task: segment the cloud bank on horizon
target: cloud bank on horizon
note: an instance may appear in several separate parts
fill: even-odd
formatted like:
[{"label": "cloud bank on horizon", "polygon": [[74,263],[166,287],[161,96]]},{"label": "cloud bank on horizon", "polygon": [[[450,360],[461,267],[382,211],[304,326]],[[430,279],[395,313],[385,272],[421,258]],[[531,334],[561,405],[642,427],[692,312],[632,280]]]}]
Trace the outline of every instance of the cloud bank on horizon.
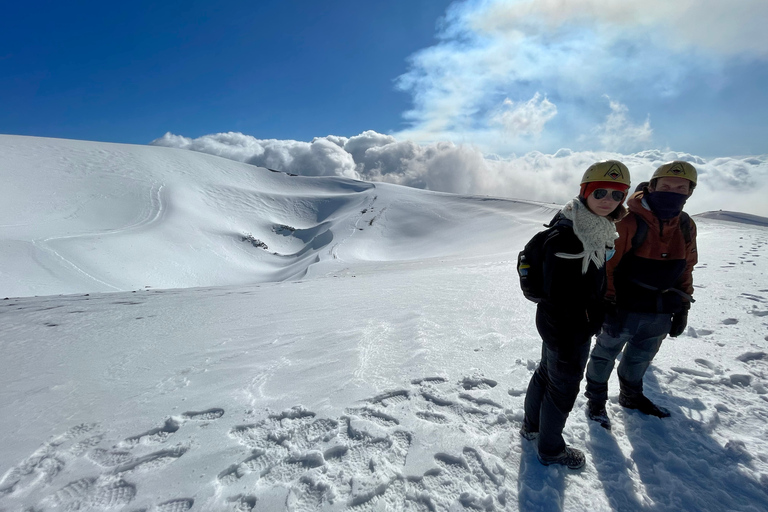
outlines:
[{"label": "cloud bank on horizon", "polygon": [[[751,82],[759,90],[761,82],[750,78],[753,68],[768,75],[768,35],[763,22],[768,16],[766,0],[736,0],[732,2],[643,0],[466,0],[452,3],[440,25],[437,43],[412,55],[407,72],[398,78],[395,85],[413,97],[413,108],[404,114],[409,128],[386,135],[369,130],[353,137],[325,136],[307,142],[259,139],[240,133],[217,133],[193,139],[169,133],[152,144],[202,151],[261,166],[304,175],[342,176],[370,181],[381,181],[436,191],[516,198],[563,203],[574,195],[583,171],[596,160],[615,158],[628,164],[635,184],[647,179],[658,165],[674,159],[688,160],[698,167],[701,181],[687,208],[693,213],[724,209],[768,216],[768,157],[763,126],[768,115],[764,92],[745,98],[738,107],[728,104]],[[724,154],[722,148],[758,148]]]},{"label": "cloud bank on horizon", "polygon": [[487,153],[529,152],[532,147],[550,153],[562,147],[632,152],[668,145],[707,156],[727,147],[726,154],[760,154],[765,152],[762,122],[767,107],[762,94],[753,95],[749,83],[758,84],[768,67],[768,31],[764,31],[764,20],[768,18],[768,3],[763,0],[737,0],[732,2],[645,0],[468,0],[452,4],[441,23],[437,43],[412,55],[409,70],[397,79],[397,87],[413,96],[413,108],[404,115],[411,126],[395,134],[400,139],[428,142],[447,140],[475,144]]},{"label": "cloud bank on horizon", "polygon": [[316,138],[310,142],[289,140],[261,139],[234,132],[207,135],[193,139],[168,133],[150,144],[197,151],[276,170],[307,176],[336,176],[369,181],[379,181],[440,192],[513,198],[563,204],[577,193],[582,173],[595,161],[611,158],[623,161],[630,169],[633,187],[649,178],[657,166],[671,160],[678,159],[689,161],[696,166],[699,174],[699,183],[686,208],[692,214],[720,209],[768,216],[768,155],[709,159],[673,151],[650,150],[629,154],[605,151],[574,151],[564,148],[550,155],[535,151],[521,156],[502,157],[485,154],[475,146],[441,142],[421,144],[370,131],[352,137],[330,136]]}]

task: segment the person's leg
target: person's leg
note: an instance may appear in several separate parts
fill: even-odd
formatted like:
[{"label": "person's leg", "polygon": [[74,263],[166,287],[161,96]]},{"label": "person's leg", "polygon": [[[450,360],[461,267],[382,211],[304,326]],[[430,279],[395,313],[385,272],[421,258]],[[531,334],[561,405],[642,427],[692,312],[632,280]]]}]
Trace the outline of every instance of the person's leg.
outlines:
[{"label": "person's leg", "polygon": [[633,334],[627,329],[620,329],[616,336],[610,336],[611,329],[604,327],[596,338],[596,342],[590,356],[586,371],[586,397],[591,401],[604,403],[608,397],[608,381],[614,368],[616,358]]},{"label": "person's leg", "polygon": [[545,391],[548,385],[547,362],[547,352],[542,343],[542,353],[540,362],[538,366],[530,380],[526,394],[524,404],[525,417],[523,424],[523,431],[533,433],[539,431],[539,421],[541,406]]},{"label": "person's leg", "polygon": [[628,316],[627,323],[632,329],[633,335],[626,346],[617,370],[622,394],[628,397],[635,397],[643,395],[643,377],[669,331],[671,324],[671,315],[665,314],[632,313]]},{"label": "person's leg", "polygon": [[541,403],[539,422],[539,430],[540,434],[538,448],[540,458],[545,459],[557,456],[564,451],[566,444],[562,436],[562,432],[569,414],[572,409],[579,392],[580,383],[583,377],[584,370],[589,353],[590,344],[587,340],[579,346],[570,347],[566,350],[558,350],[545,346],[544,350],[547,354],[548,385],[545,390]]}]

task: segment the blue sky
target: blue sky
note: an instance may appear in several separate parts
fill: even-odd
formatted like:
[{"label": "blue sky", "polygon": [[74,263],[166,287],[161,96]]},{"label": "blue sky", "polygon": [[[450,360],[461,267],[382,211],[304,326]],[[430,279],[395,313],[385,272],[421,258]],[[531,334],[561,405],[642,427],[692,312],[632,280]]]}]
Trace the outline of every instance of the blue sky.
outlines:
[{"label": "blue sky", "polygon": [[559,149],[632,152],[650,149],[668,149],[709,157],[768,153],[768,11],[768,1],[754,0],[669,2],[665,0],[388,0],[384,2],[262,0],[223,2],[29,2],[6,5],[0,25],[0,133],[146,144],[168,132],[190,137],[233,131],[264,139],[308,140],[329,135],[351,137],[370,130],[421,143],[448,141],[473,145],[488,154],[554,153]]},{"label": "blue sky", "polygon": [[222,131],[239,131],[260,137],[305,140],[331,134],[354,135],[368,129],[399,130],[404,124],[400,114],[409,107],[410,95],[395,88],[394,79],[406,71],[408,55],[434,42],[436,21],[445,12],[449,0],[365,2],[347,1],[250,0],[223,2],[194,1],[174,2],[16,2],[4,6],[0,30],[0,132],[145,144],[169,131],[195,136]]}]

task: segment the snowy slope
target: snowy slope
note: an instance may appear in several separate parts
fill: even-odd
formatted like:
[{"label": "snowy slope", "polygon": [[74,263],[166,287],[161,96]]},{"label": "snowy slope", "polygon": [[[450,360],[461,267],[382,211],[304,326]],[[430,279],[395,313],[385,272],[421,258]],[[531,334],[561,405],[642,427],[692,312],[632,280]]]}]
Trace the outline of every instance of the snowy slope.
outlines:
[{"label": "snowy slope", "polygon": [[[343,266],[342,261],[380,261],[433,257],[448,254],[485,254],[506,251],[522,225],[538,224],[542,207],[508,201],[468,199],[385,184],[373,184],[345,179],[291,176],[213,156],[167,148],[8,136],[0,136],[0,167],[2,216],[0,223],[0,296],[11,296],[203,286],[280,281],[311,275],[324,275]],[[502,231],[484,221],[488,215],[502,215],[507,221]]]},{"label": "snowy slope", "polygon": [[697,215],[696,217],[721,220],[741,223],[762,226],[768,226],[768,218],[755,215],[736,212],[719,210],[719,211],[706,212]]},{"label": "snowy slope", "polygon": [[[539,357],[540,344],[533,321],[534,306],[521,297],[514,268],[515,252],[552,212],[546,206],[444,195],[356,182],[287,176],[192,153],[156,148],[3,137],[0,143],[16,148],[15,167],[38,173],[35,186],[16,180],[17,194],[5,194],[27,213],[2,219],[3,287],[28,271],[36,277],[26,289],[77,294],[0,299],[0,510],[251,511],[308,510],[558,510],[759,511],[768,508],[768,228],[697,217],[701,261],[695,273],[697,299],[686,336],[666,341],[648,374],[648,394],[674,413],[665,421],[622,410],[615,401],[617,381],[611,380],[612,433],[586,421],[582,396],[566,427],[567,441],[587,452],[588,467],[578,472],[538,464],[533,444],[518,437],[525,387]],[[67,150],[72,174],[82,173],[76,185],[36,170],[22,156],[60,162],[55,152]],[[269,246],[267,251],[237,238],[246,229]],[[188,273],[163,260],[168,252],[178,254]],[[281,208],[253,207],[278,196]],[[324,229],[334,237],[327,244],[313,243]],[[88,176],[87,169],[113,169],[113,174]],[[104,293],[100,281],[128,291]],[[200,286],[218,267],[221,280]],[[140,186],[119,178],[132,172]],[[278,225],[309,231],[285,233]],[[128,273],[138,282],[117,280]],[[176,289],[162,289],[166,278]]]}]

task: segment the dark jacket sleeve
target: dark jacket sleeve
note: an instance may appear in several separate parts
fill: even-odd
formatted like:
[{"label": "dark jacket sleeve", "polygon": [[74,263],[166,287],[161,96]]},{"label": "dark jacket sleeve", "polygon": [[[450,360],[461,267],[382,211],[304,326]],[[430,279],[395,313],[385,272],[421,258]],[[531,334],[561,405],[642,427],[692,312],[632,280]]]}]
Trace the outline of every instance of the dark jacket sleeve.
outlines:
[{"label": "dark jacket sleeve", "polygon": [[626,253],[631,250],[632,240],[637,231],[637,223],[634,215],[628,215],[615,225],[620,238],[615,241],[615,252],[612,258],[606,262],[606,298],[613,301],[616,301],[616,293],[614,283],[614,273],[617,267]]},{"label": "dark jacket sleeve", "polygon": [[[677,287],[687,294],[692,296],[694,292],[693,281],[693,270],[698,261],[698,257],[696,237],[697,231],[693,219],[690,219],[690,225],[691,241],[686,243],[685,250],[686,268]],[[686,309],[690,308],[690,304],[686,299],[684,308]]]}]

